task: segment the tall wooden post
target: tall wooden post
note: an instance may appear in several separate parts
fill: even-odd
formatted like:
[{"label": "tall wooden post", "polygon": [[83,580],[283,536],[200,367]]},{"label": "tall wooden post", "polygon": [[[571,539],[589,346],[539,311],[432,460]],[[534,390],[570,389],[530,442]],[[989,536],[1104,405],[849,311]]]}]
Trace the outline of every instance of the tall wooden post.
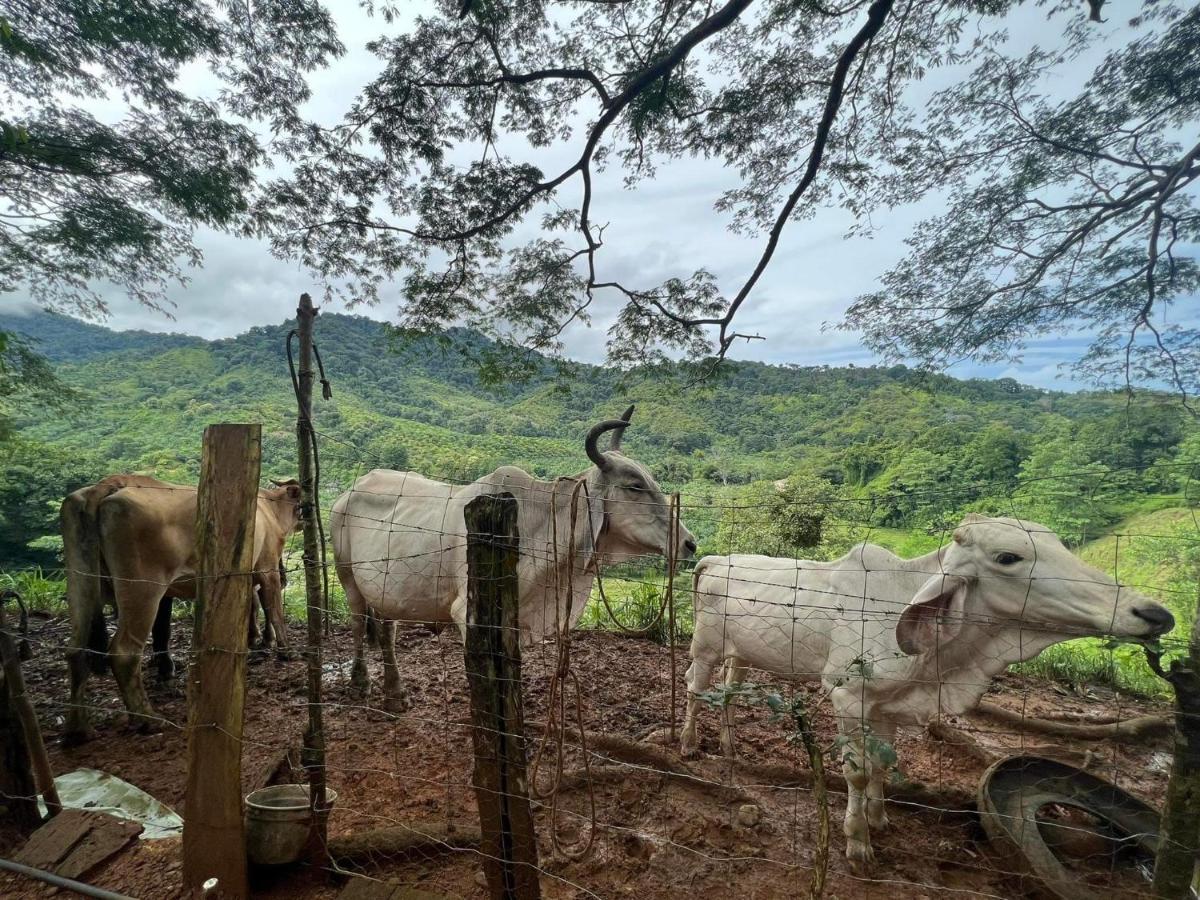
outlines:
[{"label": "tall wooden post", "polygon": [[1191,627],[1187,655],[1173,661],[1167,671],[1162,670],[1160,655],[1148,653],[1152,668],[1173,686],[1175,697],[1175,733],[1173,741],[1173,759],[1160,826],[1159,841],[1152,887],[1154,896],[1163,900],[1174,900],[1190,896],[1200,850],[1200,603]]},{"label": "tall wooden post", "polygon": [[196,636],[189,676],[188,767],[183,838],[183,874],[187,896],[200,896],[206,881],[216,877],[221,897],[243,898],[248,895],[242,801],[241,764],[247,637],[251,599],[255,517],[261,461],[261,425],[209,425],[204,434],[195,530],[197,549]]},{"label": "tall wooden post", "polygon": [[480,815],[482,860],[492,900],[536,900],[540,895],[536,838],[528,798],[521,691],[521,661],[519,636],[517,563],[519,559],[518,505],[511,493],[475,497],[466,507],[468,587],[465,662],[470,694],[475,765],[473,781]]},{"label": "tall wooden post", "polygon": [[303,738],[302,761],[308,780],[313,818],[308,850],[310,859],[317,863],[326,853],[327,821],[325,751],[322,703],[322,628],[325,606],[320,560],[318,526],[314,513],[317,488],[314,463],[312,414],[313,366],[313,323],[317,313],[308,294],[303,293],[297,310],[299,353],[297,379],[299,391],[297,433],[303,518],[303,557],[305,581],[307,622],[307,682],[308,724]]}]

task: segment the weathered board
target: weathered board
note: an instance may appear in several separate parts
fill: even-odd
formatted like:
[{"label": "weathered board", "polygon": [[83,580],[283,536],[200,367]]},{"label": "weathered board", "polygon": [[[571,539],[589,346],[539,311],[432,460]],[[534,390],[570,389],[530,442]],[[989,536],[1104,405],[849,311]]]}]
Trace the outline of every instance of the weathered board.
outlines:
[{"label": "weathered board", "polygon": [[16,862],[48,871],[67,878],[78,879],[125,848],[141,834],[143,827],[140,823],[119,819],[99,811],[67,809],[62,812],[36,831],[15,858]]},{"label": "weathered board", "polygon": [[338,896],[338,900],[449,900],[444,895],[383,881],[360,877],[355,877],[349,882]]}]

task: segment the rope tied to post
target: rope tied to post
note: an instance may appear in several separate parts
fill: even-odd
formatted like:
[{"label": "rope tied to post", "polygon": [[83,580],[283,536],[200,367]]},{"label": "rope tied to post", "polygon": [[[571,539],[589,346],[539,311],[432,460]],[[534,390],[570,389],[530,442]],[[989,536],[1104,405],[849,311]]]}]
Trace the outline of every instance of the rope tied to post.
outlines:
[{"label": "rope tied to post", "polygon": [[[544,730],[533,759],[530,776],[530,794],[537,801],[549,801],[552,843],[555,851],[570,859],[577,860],[587,857],[594,845],[597,827],[595,794],[591,776],[587,737],[584,725],[582,694],[577,677],[570,667],[570,625],[574,600],[573,581],[577,551],[576,528],[580,495],[584,497],[590,511],[590,498],[586,482],[581,478],[557,478],[551,496],[551,523],[557,657],[547,696],[547,716]],[[564,771],[566,721],[568,716],[567,691],[568,684],[574,690],[574,718],[578,733],[589,806],[589,821],[586,839],[570,847],[561,840],[558,824],[558,797]],[[570,527],[566,558],[568,572],[565,601],[562,582],[562,567],[559,562],[558,522],[557,517],[559,486],[564,482],[571,482],[570,507]],[[554,756],[552,782],[545,792],[538,787],[538,776],[543,758],[552,743]],[[592,534],[592,552],[595,556],[595,542],[598,535]],[[586,517],[586,527],[590,528],[590,515]],[[559,616],[565,609],[565,618]]]},{"label": "rope tied to post", "polygon": [[668,543],[667,554],[668,566],[667,583],[660,600],[657,613],[651,621],[643,627],[631,628],[619,621],[607,596],[602,575],[597,565],[596,576],[599,596],[611,622],[624,634],[634,637],[644,637],[650,635],[661,623],[665,614],[669,619],[670,640],[674,642],[674,611],[671,605],[673,601],[673,581],[677,564],[677,551],[680,508],[680,496],[677,492],[671,495],[670,518],[668,525]]}]

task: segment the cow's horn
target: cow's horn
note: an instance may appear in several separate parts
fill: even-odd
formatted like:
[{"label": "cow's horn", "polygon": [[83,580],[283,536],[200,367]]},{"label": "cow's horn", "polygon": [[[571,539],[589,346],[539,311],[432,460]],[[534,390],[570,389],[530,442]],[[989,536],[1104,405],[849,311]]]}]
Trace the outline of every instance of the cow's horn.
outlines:
[{"label": "cow's horn", "polygon": [[[624,431],[624,428],[614,429],[612,441],[610,448],[612,450],[619,450]],[[631,404],[621,416],[622,422],[629,423],[635,408],[635,404]]]},{"label": "cow's horn", "polygon": [[630,424],[621,418],[602,421],[591,428],[585,440],[585,449],[588,457],[599,469],[606,469],[610,463],[606,455],[598,449],[597,443],[600,436],[605,432],[616,429],[624,429]]}]

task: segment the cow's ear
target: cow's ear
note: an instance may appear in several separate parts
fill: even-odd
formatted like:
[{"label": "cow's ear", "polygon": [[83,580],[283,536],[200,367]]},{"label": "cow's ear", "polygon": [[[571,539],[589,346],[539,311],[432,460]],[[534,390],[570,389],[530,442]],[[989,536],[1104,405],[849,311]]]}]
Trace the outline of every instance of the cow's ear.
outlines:
[{"label": "cow's ear", "polygon": [[897,646],[907,655],[917,655],[928,651],[958,634],[963,622],[965,599],[968,587],[966,579],[955,575],[938,574],[931,577],[913,597],[901,615],[896,627]]},{"label": "cow's ear", "polygon": [[302,495],[301,487],[298,483],[292,482],[285,485],[287,498],[291,501],[296,503],[300,502]]}]

